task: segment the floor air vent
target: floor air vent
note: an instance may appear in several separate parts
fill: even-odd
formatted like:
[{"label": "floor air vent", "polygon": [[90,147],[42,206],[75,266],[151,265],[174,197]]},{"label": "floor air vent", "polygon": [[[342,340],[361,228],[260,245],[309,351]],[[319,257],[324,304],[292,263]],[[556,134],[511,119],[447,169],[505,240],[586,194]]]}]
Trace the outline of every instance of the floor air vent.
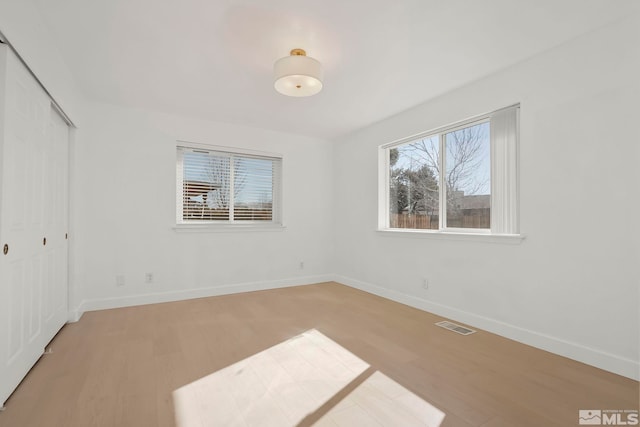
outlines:
[{"label": "floor air vent", "polygon": [[469,335],[474,333],[477,331],[462,326],[448,321],[443,321],[435,323],[436,325],[449,330],[453,331],[462,335]]}]

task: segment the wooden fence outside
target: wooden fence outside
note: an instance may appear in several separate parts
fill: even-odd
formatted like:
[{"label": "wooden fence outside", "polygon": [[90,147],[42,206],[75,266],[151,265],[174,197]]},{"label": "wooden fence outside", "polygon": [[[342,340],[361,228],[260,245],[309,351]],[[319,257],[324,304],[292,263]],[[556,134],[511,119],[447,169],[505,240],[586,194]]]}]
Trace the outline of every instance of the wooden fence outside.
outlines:
[{"label": "wooden fence outside", "polygon": [[[486,208],[479,208],[477,209],[465,209],[458,215],[448,217],[447,226],[451,228],[490,228],[490,209]],[[421,229],[438,229],[439,225],[439,216],[437,215],[403,214],[392,213],[390,216],[390,228]]]},{"label": "wooden fence outside", "polygon": [[438,229],[438,215],[434,216],[410,214],[400,214],[392,213],[390,216],[390,228],[422,229]]}]

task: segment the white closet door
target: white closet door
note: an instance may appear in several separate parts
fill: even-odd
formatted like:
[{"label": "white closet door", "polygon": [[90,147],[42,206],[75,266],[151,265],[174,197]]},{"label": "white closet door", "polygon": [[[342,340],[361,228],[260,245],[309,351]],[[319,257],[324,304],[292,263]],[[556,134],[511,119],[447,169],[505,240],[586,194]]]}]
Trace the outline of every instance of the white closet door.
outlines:
[{"label": "white closet door", "polygon": [[52,107],[49,97],[11,51],[1,45],[5,51],[0,66],[4,67],[4,97],[0,96],[4,114],[0,115],[1,142],[0,183],[0,288],[0,407],[42,354],[45,346],[63,325],[67,315],[67,243],[66,238],[68,192],[67,188],[68,128]]},{"label": "white closet door", "polygon": [[45,177],[42,210],[44,225],[44,237],[46,241],[43,265],[43,303],[42,316],[44,345],[46,345],[65,323],[68,317],[68,248],[67,241],[68,219],[68,152],[69,130],[68,126],[55,109],[51,106],[44,152],[45,164],[43,170]]}]

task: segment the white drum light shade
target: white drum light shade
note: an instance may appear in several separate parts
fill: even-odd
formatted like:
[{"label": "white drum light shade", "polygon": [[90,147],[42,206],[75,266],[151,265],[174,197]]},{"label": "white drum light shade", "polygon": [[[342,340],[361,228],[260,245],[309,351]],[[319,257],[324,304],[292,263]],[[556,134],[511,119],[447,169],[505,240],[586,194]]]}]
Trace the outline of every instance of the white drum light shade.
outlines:
[{"label": "white drum light shade", "polygon": [[274,87],[280,93],[284,95],[296,97],[301,97],[314,95],[321,91],[323,86],[322,79],[322,65],[316,59],[306,56],[306,52],[301,49],[294,49],[289,53],[292,55],[277,60],[274,65]]}]

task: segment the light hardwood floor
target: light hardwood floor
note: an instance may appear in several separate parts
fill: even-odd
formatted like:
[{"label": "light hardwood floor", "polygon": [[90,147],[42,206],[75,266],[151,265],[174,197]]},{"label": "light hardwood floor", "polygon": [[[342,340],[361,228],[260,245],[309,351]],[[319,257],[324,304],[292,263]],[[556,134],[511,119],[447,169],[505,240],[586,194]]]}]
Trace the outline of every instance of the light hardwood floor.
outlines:
[{"label": "light hardwood floor", "polygon": [[482,331],[465,337],[433,325],[443,318],[334,283],[322,284],[85,313],[79,322],[65,326],[51,343],[52,353],[43,356],[9,400],[5,411],[0,413],[0,427],[57,426],[71,427],[110,426],[290,425],[355,426],[369,425],[488,426],[578,426],[578,409],[639,409],[639,386],[637,382]]}]

